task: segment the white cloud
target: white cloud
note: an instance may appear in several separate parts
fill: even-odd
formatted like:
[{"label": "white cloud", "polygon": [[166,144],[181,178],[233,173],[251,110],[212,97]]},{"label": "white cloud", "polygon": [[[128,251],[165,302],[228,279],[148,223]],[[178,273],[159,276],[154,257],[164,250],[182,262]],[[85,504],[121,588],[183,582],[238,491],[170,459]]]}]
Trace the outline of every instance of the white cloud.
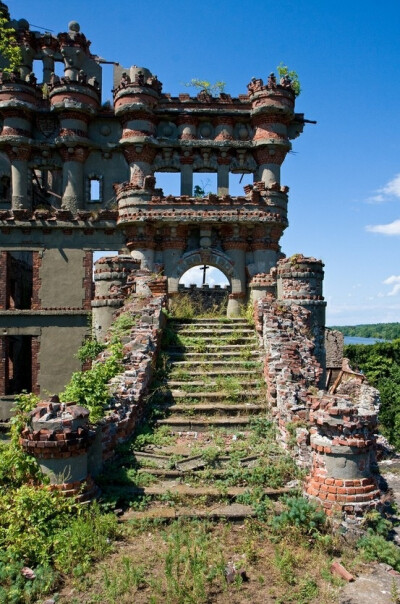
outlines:
[{"label": "white cloud", "polygon": [[381,189],[377,192],[382,194],[388,196],[393,196],[399,198],[400,198],[400,174],[398,174]]},{"label": "white cloud", "polygon": [[[203,272],[200,267],[193,267],[186,272],[181,278],[180,283],[182,283],[187,287],[195,283],[198,287],[202,285],[203,276]],[[227,279],[220,270],[215,267],[209,267],[206,273],[206,283],[212,287],[219,284],[223,287],[224,285],[229,283]]]},{"label": "white cloud", "polygon": [[365,227],[366,231],[391,236],[396,235],[400,235],[400,218],[391,223],[380,225],[369,225]]},{"label": "white cloud", "polygon": [[398,276],[392,275],[382,282],[386,285],[393,285],[393,287],[391,291],[386,295],[390,296],[393,296],[400,292],[400,276]]},{"label": "white cloud", "polygon": [[392,198],[396,198],[400,199],[400,174],[398,174],[383,187],[377,190],[375,195],[372,196],[366,200],[369,203],[382,203],[388,201]]}]

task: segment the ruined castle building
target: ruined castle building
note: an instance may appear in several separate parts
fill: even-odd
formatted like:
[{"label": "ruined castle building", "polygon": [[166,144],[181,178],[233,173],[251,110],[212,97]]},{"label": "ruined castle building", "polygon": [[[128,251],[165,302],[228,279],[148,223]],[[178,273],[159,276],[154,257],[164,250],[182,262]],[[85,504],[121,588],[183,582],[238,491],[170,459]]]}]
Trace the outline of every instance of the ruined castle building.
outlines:
[{"label": "ruined castle building", "polygon": [[[12,395],[24,389],[45,395],[60,391],[79,364],[75,354],[86,334],[93,307],[97,332],[102,338],[110,321],[110,313],[120,302],[117,294],[94,294],[92,252],[118,250],[125,258],[120,267],[104,264],[104,274],[97,273],[99,291],[113,285],[118,289],[123,281],[127,254],[143,270],[166,275],[170,297],[178,292],[179,279],[191,267],[205,263],[221,270],[231,283],[227,314],[235,316],[252,291],[255,298],[276,292],[276,264],[282,257],[279,240],[287,224],[288,187],[281,185],[280,169],[293,140],[301,133],[306,119],[295,111],[295,95],[289,78],[252,79],[245,93],[236,98],[223,93],[214,98],[205,89],[193,98],[188,93],[174,97],[164,92],[159,79],[146,68],[115,66],[114,74],[113,105],[101,104],[101,59],[91,53],[90,44],[75,20],[69,23],[68,30],[55,36],[30,30],[26,20],[12,21],[22,53],[22,64],[17,72],[0,72],[0,280],[0,419],[6,419]],[[283,267],[279,277],[285,299],[293,299],[292,290],[309,278],[318,280],[322,269],[310,265],[301,269],[303,277],[288,276],[289,267]],[[197,172],[216,172],[219,191],[202,198],[193,198],[193,174]],[[181,196],[175,197],[156,188],[155,172],[178,172],[181,179]],[[317,335],[323,323],[322,294],[307,286],[301,302],[314,311]],[[229,196],[229,173],[253,173],[254,183],[246,186],[242,197]],[[8,8],[0,2],[0,9],[9,19]],[[60,64],[64,69],[63,78],[56,75]],[[0,56],[0,68],[8,66]]]}]

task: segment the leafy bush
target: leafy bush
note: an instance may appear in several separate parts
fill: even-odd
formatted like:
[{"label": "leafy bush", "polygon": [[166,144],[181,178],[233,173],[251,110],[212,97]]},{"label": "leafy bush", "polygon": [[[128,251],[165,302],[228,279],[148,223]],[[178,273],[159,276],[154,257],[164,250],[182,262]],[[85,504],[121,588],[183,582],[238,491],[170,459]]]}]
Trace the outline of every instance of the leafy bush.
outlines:
[{"label": "leafy bush", "polygon": [[326,517],[323,511],[317,508],[317,506],[303,497],[287,497],[283,500],[287,508],[283,512],[275,517],[272,522],[273,529],[279,531],[290,529],[292,527],[296,527],[301,533],[315,537],[323,530],[326,523]]},{"label": "leafy bush", "polygon": [[83,363],[89,361],[93,361],[98,355],[98,354],[104,350],[106,346],[94,339],[89,338],[85,341],[78,351],[77,358]]},{"label": "leafy bush", "polygon": [[[58,577],[58,572],[73,572],[77,575],[88,571],[92,561],[103,557],[111,548],[110,542],[117,534],[117,520],[114,514],[102,515],[96,503],[87,509],[79,508],[73,501],[64,497],[58,492],[53,492],[44,487],[23,486],[0,490],[0,602],[33,602],[40,593],[45,593],[53,587]],[[27,566],[34,572],[35,580],[26,580],[21,574],[21,568]]]},{"label": "leafy bush", "polygon": [[35,395],[24,392],[16,397],[13,409],[14,414],[11,420],[11,429],[10,431],[11,441],[0,443],[0,487],[17,487],[21,485],[25,482],[38,483],[42,482],[43,476],[35,458],[26,454],[21,447],[19,443],[19,439],[21,431],[26,424],[28,417],[28,413],[36,406],[40,399]]},{"label": "leafy bush", "polygon": [[102,418],[110,398],[108,383],[111,378],[121,372],[122,368],[122,345],[119,341],[109,346],[110,354],[106,359],[96,363],[87,371],[80,371],[73,373],[70,381],[67,385],[65,389],[60,395],[60,400],[65,402],[72,401],[89,409],[90,413],[90,421],[95,422]]},{"label": "leafy bush", "polygon": [[380,562],[388,564],[398,571],[400,571],[400,548],[392,542],[388,541],[381,535],[374,534],[370,533],[359,540],[357,544],[363,558],[368,561],[376,560]]}]

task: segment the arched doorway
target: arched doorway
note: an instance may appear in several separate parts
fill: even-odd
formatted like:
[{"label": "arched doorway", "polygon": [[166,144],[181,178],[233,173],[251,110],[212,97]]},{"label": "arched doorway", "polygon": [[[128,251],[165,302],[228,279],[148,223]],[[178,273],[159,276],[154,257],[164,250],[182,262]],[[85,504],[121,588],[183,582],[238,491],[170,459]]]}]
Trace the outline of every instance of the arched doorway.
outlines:
[{"label": "arched doorway", "polygon": [[187,307],[192,306],[196,315],[226,315],[228,303],[228,298],[231,291],[231,285],[230,281],[222,271],[218,268],[209,264],[201,264],[188,269],[181,277],[178,286],[178,293],[175,297],[173,306],[177,306],[182,299]]},{"label": "arched doorway", "polygon": [[[242,283],[235,264],[224,252],[210,248],[195,250],[182,255],[175,267],[172,274],[168,275],[168,290],[169,296],[173,298],[184,293],[187,295],[199,296],[199,290],[203,288],[204,297],[211,299],[210,289],[210,285],[214,285],[214,290],[213,295],[215,292],[215,285],[227,285],[222,294],[225,299],[227,304],[219,314],[226,314],[231,317],[239,314],[238,301],[238,297],[244,298],[245,292],[242,293]],[[204,286],[202,276],[197,285],[195,281],[194,288],[190,288],[190,283],[185,283],[184,276],[188,273],[190,278],[190,269],[194,269],[199,266],[198,273],[206,275]],[[215,269],[214,275],[221,274],[220,283],[207,283],[207,271]],[[217,297],[221,295],[217,292]]]}]

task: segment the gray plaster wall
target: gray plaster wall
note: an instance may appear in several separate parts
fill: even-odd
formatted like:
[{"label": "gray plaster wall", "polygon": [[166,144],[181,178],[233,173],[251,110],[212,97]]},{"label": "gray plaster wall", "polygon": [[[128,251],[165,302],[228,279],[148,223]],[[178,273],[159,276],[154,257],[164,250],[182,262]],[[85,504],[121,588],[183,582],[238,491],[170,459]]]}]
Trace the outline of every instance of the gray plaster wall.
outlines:
[{"label": "gray plaster wall", "polygon": [[[85,183],[87,183],[88,179],[94,175],[103,178],[103,191],[102,204],[90,202],[86,194],[86,202],[85,206],[87,210],[95,210],[98,206],[105,207],[116,204],[113,184],[125,181],[129,179],[129,167],[122,153],[114,153],[108,157],[107,152],[93,151],[88,158],[85,164],[84,173]],[[87,191],[87,185],[84,190]]]},{"label": "gray plaster wall", "polygon": [[69,380],[73,372],[81,369],[80,362],[75,356],[85,337],[89,332],[89,324],[86,325],[65,327],[61,328],[57,326],[47,327],[42,327],[42,334],[40,340],[40,346],[38,358],[40,367],[38,377],[38,381],[40,388],[40,393],[42,397],[48,394],[58,394],[65,386]]},{"label": "gray plaster wall", "polygon": [[42,472],[48,476],[51,484],[61,484],[64,482],[69,482],[82,481],[86,479],[88,471],[87,454],[85,453],[82,455],[66,459],[44,459],[40,460],[40,465]]},{"label": "gray plaster wall", "polygon": [[55,249],[47,249],[43,251],[41,266],[39,272],[39,276],[41,280],[41,286],[39,292],[39,296],[42,308],[62,308],[69,307],[82,308],[85,293],[84,292],[83,281],[85,276],[83,260],[84,260],[84,251],[76,249],[68,249],[60,247]]}]

